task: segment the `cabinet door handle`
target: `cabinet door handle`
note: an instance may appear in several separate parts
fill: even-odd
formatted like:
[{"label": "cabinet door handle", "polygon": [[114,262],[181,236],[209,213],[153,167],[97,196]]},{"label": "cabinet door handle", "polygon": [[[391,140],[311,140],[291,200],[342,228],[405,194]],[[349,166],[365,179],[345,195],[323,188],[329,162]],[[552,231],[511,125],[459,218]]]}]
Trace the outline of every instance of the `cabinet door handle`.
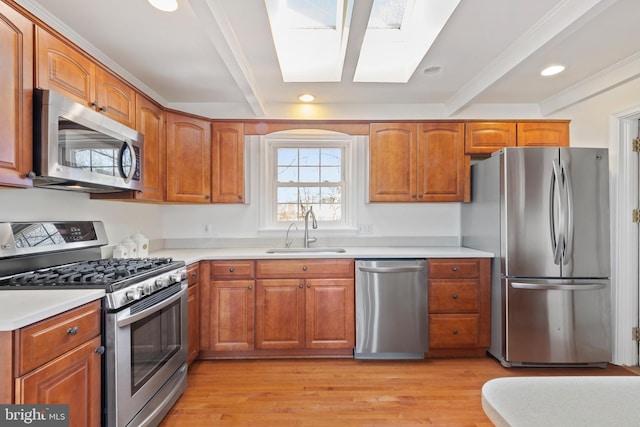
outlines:
[{"label": "cabinet door handle", "polygon": [[452,269],[452,271],[456,272],[457,270],[458,272],[458,267],[457,266],[453,266]]},{"label": "cabinet door handle", "polygon": [[67,330],[67,334],[70,335],[74,336],[78,334],[79,332],[79,328],[77,326],[73,326]]},{"label": "cabinet door handle", "polygon": [[311,284],[309,283],[307,283],[307,288],[311,288]]},{"label": "cabinet door handle", "polygon": [[196,272],[192,272],[191,275],[191,276],[195,278],[197,275],[197,273]]},{"label": "cabinet door handle", "polygon": [[307,271],[308,270],[307,266],[303,266],[302,269],[303,271]]},{"label": "cabinet door handle", "polygon": [[304,286],[301,282],[299,285],[299,289],[300,287],[302,289]]},{"label": "cabinet door handle", "polygon": [[105,350],[105,348],[104,346],[100,346],[95,349],[95,353],[99,354],[100,355],[104,354]]},{"label": "cabinet door handle", "polygon": [[416,197],[417,199],[417,194],[412,194],[411,197],[415,199]]},{"label": "cabinet door handle", "polygon": [[248,290],[252,290],[252,285],[249,285],[248,288]]},{"label": "cabinet door handle", "polygon": [[455,293],[452,294],[452,299],[454,299],[454,300],[458,298],[458,295]]},{"label": "cabinet door handle", "polygon": [[229,272],[233,273],[235,271],[234,267],[230,267],[229,270]]},{"label": "cabinet door handle", "polygon": [[458,333],[458,330],[457,329],[453,329],[452,333],[455,335],[459,334]]}]

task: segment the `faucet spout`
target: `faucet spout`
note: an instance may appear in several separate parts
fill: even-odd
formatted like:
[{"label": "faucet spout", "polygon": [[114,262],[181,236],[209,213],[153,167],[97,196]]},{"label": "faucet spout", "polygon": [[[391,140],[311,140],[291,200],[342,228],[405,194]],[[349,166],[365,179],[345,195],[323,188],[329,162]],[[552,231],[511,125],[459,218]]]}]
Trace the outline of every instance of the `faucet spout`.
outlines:
[{"label": "faucet spout", "polygon": [[305,224],[304,241],[303,243],[305,248],[309,248],[309,244],[315,242],[317,239],[314,237],[309,237],[309,218],[311,215],[312,221],[312,228],[315,229],[318,227],[315,215],[312,210],[312,206],[311,205],[305,215]]},{"label": "faucet spout", "polygon": [[288,228],[286,233],[285,242],[285,247],[288,248],[291,246],[292,242],[293,241],[289,239],[289,233],[291,229],[291,227],[295,227],[297,231],[299,229],[295,223],[291,223]]}]

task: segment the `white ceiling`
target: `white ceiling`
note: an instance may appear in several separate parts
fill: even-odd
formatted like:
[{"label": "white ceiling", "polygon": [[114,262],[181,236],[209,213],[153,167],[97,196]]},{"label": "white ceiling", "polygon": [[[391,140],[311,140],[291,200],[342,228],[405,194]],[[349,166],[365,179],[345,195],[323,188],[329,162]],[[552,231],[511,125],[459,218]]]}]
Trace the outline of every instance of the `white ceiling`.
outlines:
[{"label": "white ceiling", "polygon": [[[397,109],[417,110],[445,118],[464,115],[473,104],[513,104],[533,106],[543,116],[561,111],[566,107],[640,76],[640,0],[462,0],[408,83],[352,83],[353,76],[372,0],[357,0],[354,5],[345,64],[341,83],[283,83],[280,73],[263,0],[178,0],[180,7],[175,13],[160,12],[151,7],[146,0],[16,0],[21,4],[165,106],[217,118],[342,118],[345,109],[371,111],[377,115],[394,117]],[[316,95],[315,106],[308,111],[298,105],[297,96],[305,91]],[[562,63],[567,69],[559,75],[543,78],[538,74],[545,66]],[[439,73],[427,74],[422,71],[429,66],[441,66]]]}]

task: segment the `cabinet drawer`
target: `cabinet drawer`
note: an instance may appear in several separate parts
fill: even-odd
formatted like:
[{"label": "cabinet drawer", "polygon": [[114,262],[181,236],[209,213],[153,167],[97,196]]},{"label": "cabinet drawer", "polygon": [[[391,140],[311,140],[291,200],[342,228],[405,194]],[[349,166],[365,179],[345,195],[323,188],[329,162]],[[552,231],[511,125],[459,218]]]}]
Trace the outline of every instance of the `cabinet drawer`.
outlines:
[{"label": "cabinet drawer", "polygon": [[480,271],[480,259],[467,258],[459,258],[457,259],[432,259],[428,260],[428,275],[429,279],[434,278],[475,278],[479,277]]},{"label": "cabinet drawer", "polygon": [[469,347],[476,347],[480,346],[479,337],[479,327],[480,323],[478,314],[435,314],[429,316],[429,348],[446,348]]},{"label": "cabinet drawer", "polygon": [[321,278],[354,278],[354,259],[297,259],[295,260],[260,260],[256,262],[256,276],[260,278],[304,278],[308,277]]},{"label": "cabinet drawer", "polygon": [[199,263],[194,263],[187,266],[187,274],[188,286],[191,286],[199,283]]},{"label": "cabinet drawer", "polygon": [[17,368],[17,375],[20,376],[97,336],[101,333],[101,301],[96,301],[20,329],[16,333],[17,354],[20,355]]},{"label": "cabinet drawer", "polygon": [[433,279],[429,281],[429,289],[428,296],[430,313],[455,313],[470,312],[477,313],[479,310],[479,280],[457,280],[445,279],[443,280]]},{"label": "cabinet drawer", "polygon": [[211,261],[211,274],[210,276],[211,280],[220,280],[249,279],[253,279],[255,275],[255,263],[251,260],[237,260],[233,261]]}]

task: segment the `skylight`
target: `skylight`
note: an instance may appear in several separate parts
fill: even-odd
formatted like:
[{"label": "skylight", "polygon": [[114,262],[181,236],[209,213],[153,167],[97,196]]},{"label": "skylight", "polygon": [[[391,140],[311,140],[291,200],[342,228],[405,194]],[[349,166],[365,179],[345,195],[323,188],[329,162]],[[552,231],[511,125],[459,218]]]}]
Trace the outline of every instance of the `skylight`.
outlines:
[{"label": "skylight", "polygon": [[[337,82],[341,81],[353,7],[355,0],[265,0],[273,38],[282,76],[284,82]],[[354,77],[354,82],[392,82],[407,83],[461,0],[373,0],[371,11],[362,44]]]},{"label": "skylight", "polygon": [[368,26],[366,31],[354,77],[355,82],[389,82],[406,83],[412,75],[461,0],[374,0]]},{"label": "skylight", "polygon": [[354,0],[265,0],[273,37],[283,79],[286,82],[340,82],[348,37],[351,14]]}]

